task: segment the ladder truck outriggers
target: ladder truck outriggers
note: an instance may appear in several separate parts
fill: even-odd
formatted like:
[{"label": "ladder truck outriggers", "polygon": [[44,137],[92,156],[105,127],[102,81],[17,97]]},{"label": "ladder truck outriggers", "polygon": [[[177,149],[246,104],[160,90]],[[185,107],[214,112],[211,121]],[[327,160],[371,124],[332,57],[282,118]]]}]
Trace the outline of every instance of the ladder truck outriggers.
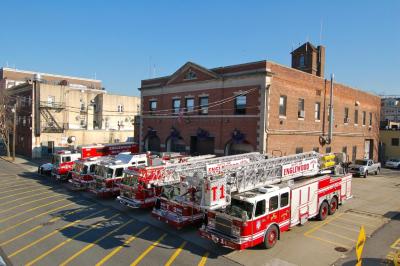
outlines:
[{"label": "ladder truck outriggers", "polygon": [[205,169],[207,165],[214,164],[221,168],[228,162],[231,164],[240,164],[265,158],[265,156],[257,152],[249,153],[245,156],[243,154],[239,155],[220,157],[215,158],[215,155],[205,155],[189,157],[186,162],[175,163],[167,165],[139,168],[132,167],[125,170],[123,180],[120,185],[120,195],[118,198],[121,204],[133,208],[148,208],[154,206],[157,198],[160,194],[163,188],[168,187],[172,185],[177,184],[181,181],[181,175],[186,175],[193,172],[197,169]]},{"label": "ladder truck outriggers", "polygon": [[[198,203],[201,208],[207,211],[206,224],[200,228],[200,235],[215,242],[227,247],[240,250],[261,244],[265,248],[272,248],[280,237],[281,233],[314,217],[323,220],[328,216],[335,213],[339,205],[352,197],[352,174],[346,174],[340,166],[335,165],[335,155],[322,156],[312,152],[288,156],[280,157],[258,162],[251,163],[239,169],[234,174],[230,173],[210,176],[195,180],[201,188],[202,196]],[[334,174],[327,174],[328,170],[334,168]]]}]

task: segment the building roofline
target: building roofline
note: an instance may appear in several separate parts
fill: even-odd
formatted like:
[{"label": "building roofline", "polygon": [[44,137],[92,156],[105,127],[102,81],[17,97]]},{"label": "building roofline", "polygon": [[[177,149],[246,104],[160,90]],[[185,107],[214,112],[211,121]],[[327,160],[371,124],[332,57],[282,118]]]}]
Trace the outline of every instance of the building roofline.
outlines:
[{"label": "building roofline", "polygon": [[71,76],[54,74],[47,73],[41,72],[30,71],[26,70],[22,70],[14,68],[2,67],[1,70],[6,70],[6,71],[22,73],[29,74],[39,74],[45,76],[60,78],[73,79],[85,81],[97,82],[101,82],[101,80],[95,79],[84,78]]}]

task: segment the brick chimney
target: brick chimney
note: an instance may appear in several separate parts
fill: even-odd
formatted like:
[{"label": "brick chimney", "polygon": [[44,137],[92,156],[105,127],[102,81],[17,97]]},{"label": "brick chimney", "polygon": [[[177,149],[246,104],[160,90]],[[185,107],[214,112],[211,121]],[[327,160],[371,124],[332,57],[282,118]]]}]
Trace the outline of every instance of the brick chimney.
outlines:
[{"label": "brick chimney", "polygon": [[316,47],[309,42],[307,42],[302,45],[293,51],[292,52],[292,68],[293,68],[315,75],[320,77],[324,77],[325,57],[325,47],[321,45]]}]

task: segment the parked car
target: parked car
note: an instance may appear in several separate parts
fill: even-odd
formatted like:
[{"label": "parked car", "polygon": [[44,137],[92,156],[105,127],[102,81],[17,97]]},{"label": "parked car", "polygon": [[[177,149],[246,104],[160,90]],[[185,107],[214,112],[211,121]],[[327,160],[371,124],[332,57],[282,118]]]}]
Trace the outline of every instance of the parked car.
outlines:
[{"label": "parked car", "polygon": [[349,172],[356,176],[362,176],[365,178],[369,175],[367,174],[375,173],[376,175],[379,174],[381,168],[381,164],[379,163],[375,163],[373,160],[369,159],[364,159],[360,160],[356,160],[354,164],[351,164],[349,168]]},{"label": "parked car", "polygon": [[400,159],[396,159],[392,158],[394,159],[389,159],[387,162],[386,160],[385,167],[390,168],[395,168],[400,169]]}]

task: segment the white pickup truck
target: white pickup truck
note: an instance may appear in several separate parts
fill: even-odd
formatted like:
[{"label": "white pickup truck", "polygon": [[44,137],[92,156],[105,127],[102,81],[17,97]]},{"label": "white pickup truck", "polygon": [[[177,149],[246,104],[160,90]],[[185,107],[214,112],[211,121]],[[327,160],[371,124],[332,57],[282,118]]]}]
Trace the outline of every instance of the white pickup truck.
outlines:
[{"label": "white pickup truck", "polygon": [[349,172],[356,176],[362,176],[365,178],[370,174],[374,173],[374,174],[378,175],[381,169],[381,164],[379,163],[375,163],[373,160],[369,159],[363,159],[361,160],[356,160],[355,163],[350,165],[349,168]]}]

